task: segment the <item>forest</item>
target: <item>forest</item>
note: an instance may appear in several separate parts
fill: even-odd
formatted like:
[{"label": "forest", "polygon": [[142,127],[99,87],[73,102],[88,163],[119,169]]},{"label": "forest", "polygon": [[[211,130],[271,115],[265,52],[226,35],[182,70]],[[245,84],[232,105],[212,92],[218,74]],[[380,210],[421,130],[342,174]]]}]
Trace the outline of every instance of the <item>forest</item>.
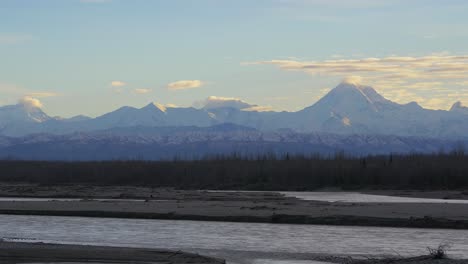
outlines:
[{"label": "forest", "polygon": [[212,156],[197,160],[180,160],[176,158],[172,160],[160,161],[126,160],[82,162],[5,160],[0,161],[0,182],[17,183],[35,183],[43,185],[67,185],[71,184],[98,185],[126,185],[162,187],[169,187],[183,189],[265,190],[288,190],[301,191],[329,187],[335,187],[345,189],[361,189],[365,188],[380,189],[462,189],[468,187],[468,157],[462,149],[451,153],[398,155],[386,155],[359,157],[348,156],[342,153],[326,156],[315,155],[307,156],[291,156],[287,154],[280,156],[271,154],[252,157],[247,157],[234,154],[227,156]]}]

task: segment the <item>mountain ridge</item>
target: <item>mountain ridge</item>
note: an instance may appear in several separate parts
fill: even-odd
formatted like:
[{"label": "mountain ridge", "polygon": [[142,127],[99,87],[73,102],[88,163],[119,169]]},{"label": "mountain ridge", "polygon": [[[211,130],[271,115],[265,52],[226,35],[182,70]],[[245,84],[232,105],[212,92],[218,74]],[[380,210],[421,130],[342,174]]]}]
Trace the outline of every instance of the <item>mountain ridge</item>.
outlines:
[{"label": "mountain ridge", "polygon": [[128,127],[89,132],[78,132],[64,135],[42,134],[35,134],[22,137],[10,137],[0,136],[0,158],[31,160],[91,160],[140,159],[149,160],[172,159],[176,157],[187,159],[196,159],[208,155],[230,155],[234,153],[245,156],[271,154],[313,155],[318,154],[326,156],[334,155],[338,152],[359,156],[364,155],[375,155],[393,153],[403,154],[418,153],[437,153],[442,151],[447,152],[457,148],[461,144],[467,144],[468,140],[462,141],[425,138],[373,135],[347,135],[316,133],[300,133],[288,130],[265,132],[254,129],[233,124],[223,124],[210,127]]},{"label": "mountain ridge", "polygon": [[0,107],[0,134],[8,136],[23,136],[36,133],[67,134],[75,132],[88,132],[123,127],[158,127],[187,126],[208,127],[225,123],[231,123],[241,126],[253,128],[263,132],[274,131],[281,129],[289,129],[301,133],[328,133],[348,135],[354,134],[412,136],[434,138],[466,138],[468,134],[468,108],[459,103],[455,103],[449,111],[425,109],[416,103],[400,104],[391,101],[383,97],[372,87],[351,82],[342,82],[314,104],[296,112],[273,112],[244,111],[243,109],[254,106],[238,99],[230,98],[223,99],[216,97],[211,98],[205,107],[198,108],[190,107],[171,107],[156,103],[151,103],[140,108],[125,106],[95,118],[80,116],[68,119],[53,118],[44,113],[38,103],[20,103],[14,106],[6,106]]}]

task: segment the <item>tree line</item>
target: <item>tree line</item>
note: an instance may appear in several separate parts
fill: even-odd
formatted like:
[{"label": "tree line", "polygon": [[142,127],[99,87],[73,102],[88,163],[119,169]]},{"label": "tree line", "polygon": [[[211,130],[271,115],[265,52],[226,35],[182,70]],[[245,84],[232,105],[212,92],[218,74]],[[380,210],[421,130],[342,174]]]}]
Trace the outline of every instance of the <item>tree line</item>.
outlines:
[{"label": "tree line", "polygon": [[0,160],[0,182],[25,182],[46,185],[80,184],[101,185],[141,185],[157,187],[170,187],[184,189],[271,190],[291,190],[300,191],[328,187],[337,187],[347,189],[372,188],[427,189],[459,189],[468,187],[468,157],[462,149],[451,153],[371,156],[362,157],[348,156],[342,153],[324,157],[319,155],[304,156],[287,154],[279,156],[272,154],[248,157],[238,155],[212,156],[196,160],[175,160],[157,161],[129,160],[79,162]]}]

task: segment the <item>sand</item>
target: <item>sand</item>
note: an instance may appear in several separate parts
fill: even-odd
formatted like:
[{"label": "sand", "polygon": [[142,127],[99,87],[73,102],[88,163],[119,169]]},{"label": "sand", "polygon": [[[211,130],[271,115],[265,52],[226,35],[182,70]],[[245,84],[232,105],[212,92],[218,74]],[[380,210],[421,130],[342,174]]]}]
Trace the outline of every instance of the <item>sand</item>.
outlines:
[{"label": "sand", "polygon": [[0,242],[0,263],[48,263],[52,262],[71,263],[141,263],[169,264],[167,263],[180,264],[196,263],[205,264],[219,264],[224,263],[226,261],[188,253],[164,250],[129,248],[105,247],[70,245],[60,245],[37,243],[20,243]]},{"label": "sand", "polygon": [[[66,245],[39,243],[27,243],[5,242],[0,242],[0,263],[66,263],[70,264],[89,263],[102,264],[109,263],[174,264],[221,264],[226,262],[224,260],[212,258],[194,254],[177,251],[135,248],[92,246],[76,245]],[[434,259],[430,256],[424,256],[408,258],[363,258],[355,259],[330,255],[314,255],[310,260],[319,263],[371,264],[386,264],[390,263],[401,264],[405,263],[410,264],[468,264],[468,260],[452,259]]]},{"label": "sand", "polygon": [[[64,186],[58,187],[10,186],[3,185],[0,189],[0,196],[61,197],[74,197],[79,199],[71,201],[0,201],[0,214],[23,214],[69,216],[107,217],[157,219],[220,221],[311,224],[344,225],[436,228],[451,228],[468,229],[468,204],[388,203],[358,203],[305,201],[289,197],[285,197],[278,193],[266,192],[226,192],[186,191],[166,189],[137,188],[125,186],[109,187]],[[128,198],[137,200],[95,200],[102,198]]]}]

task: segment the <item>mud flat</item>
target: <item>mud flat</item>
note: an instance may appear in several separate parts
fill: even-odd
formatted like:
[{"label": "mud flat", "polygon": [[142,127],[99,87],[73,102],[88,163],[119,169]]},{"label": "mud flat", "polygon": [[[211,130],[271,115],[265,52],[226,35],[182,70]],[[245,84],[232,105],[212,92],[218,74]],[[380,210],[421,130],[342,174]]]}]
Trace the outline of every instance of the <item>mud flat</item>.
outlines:
[{"label": "mud flat", "polygon": [[[62,200],[54,198],[43,200],[0,200],[0,214],[70,216],[158,219],[220,221],[306,224],[401,227],[468,229],[468,204],[430,203],[363,203],[308,201],[282,195],[274,192],[224,192],[190,191],[147,189],[133,189],[129,187],[119,187],[122,189],[102,189],[100,193],[95,189],[89,189],[83,188],[83,192],[98,195],[74,196],[82,198],[74,200]],[[135,200],[115,199],[101,200],[97,198],[111,197],[139,199]],[[48,191],[56,192],[52,188]]]},{"label": "mud flat", "polygon": [[153,263],[158,264],[163,263],[186,264],[190,263],[211,264],[221,264],[226,262],[224,260],[216,259],[199,255],[182,252],[148,249],[108,247],[69,245],[63,245],[36,243],[20,243],[0,242],[0,263],[86,263]]},{"label": "mud flat", "polygon": [[[468,229],[468,204],[448,203],[369,203],[308,201],[282,195],[276,192],[216,191],[178,190],[167,188],[158,188],[131,186],[91,186],[79,185],[57,186],[44,186],[29,184],[0,184],[0,214],[72,216],[129,218],[189,220],[278,223],[371,226]],[[465,198],[464,191],[388,191],[370,191],[365,193],[413,197],[437,198],[446,197]]]}]

